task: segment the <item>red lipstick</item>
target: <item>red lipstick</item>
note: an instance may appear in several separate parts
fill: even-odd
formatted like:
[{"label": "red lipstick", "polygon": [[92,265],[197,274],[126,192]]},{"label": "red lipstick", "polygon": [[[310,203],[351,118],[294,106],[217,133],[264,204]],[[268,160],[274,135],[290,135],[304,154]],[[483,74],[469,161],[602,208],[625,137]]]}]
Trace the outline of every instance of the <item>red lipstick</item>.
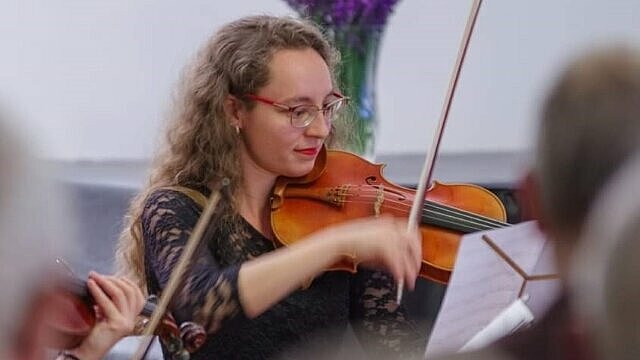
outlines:
[{"label": "red lipstick", "polygon": [[314,147],[312,148],[296,149],[295,151],[308,156],[314,156],[318,154],[319,150],[319,148],[316,148]]}]

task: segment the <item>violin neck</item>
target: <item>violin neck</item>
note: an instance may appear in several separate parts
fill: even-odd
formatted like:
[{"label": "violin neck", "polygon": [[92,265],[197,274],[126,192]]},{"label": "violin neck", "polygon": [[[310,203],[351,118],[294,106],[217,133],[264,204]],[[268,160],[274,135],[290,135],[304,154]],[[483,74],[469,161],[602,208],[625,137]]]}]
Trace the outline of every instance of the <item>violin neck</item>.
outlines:
[{"label": "violin neck", "polygon": [[[68,281],[64,282],[64,286],[66,290],[82,299],[86,301],[93,302],[93,298],[90,293],[88,289],[86,280],[81,279],[76,277],[69,277]],[[147,300],[143,307],[140,315],[147,317],[151,316],[156,307],[155,303],[149,300]]]}]

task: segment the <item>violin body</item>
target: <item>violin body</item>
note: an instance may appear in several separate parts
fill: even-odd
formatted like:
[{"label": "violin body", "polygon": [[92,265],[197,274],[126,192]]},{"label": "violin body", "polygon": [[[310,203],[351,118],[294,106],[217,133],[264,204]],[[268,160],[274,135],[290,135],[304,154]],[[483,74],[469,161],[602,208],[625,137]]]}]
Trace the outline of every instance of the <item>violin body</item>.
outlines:
[{"label": "violin body", "polygon": [[[75,292],[66,286],[64,290],[60,289],[52,292],[52,296],[50,301],[54,301],[57,311],[52,314],[47,325],[51,329],[50,333],[55,335],[50,340],[50,347],[60,349],[71,349],[80,345],[96,324],[96,316],[92,300],[88,292]],[[69,286],[75,287],[75,284]]]},{"label": "violin body", "polygon": [[[352,219],[389,214],[395,217],[408,217],[416,190],[394,184],[385,179],[382,172],[384,165],[374,164],[350,152],[325,150],[319,154],[315,167],[307,176],[300,178],[279,178],[274,189],[271,210],[272,229],[279,242],[284,245],[289,245],[320,229]],[[420,276],[442,283],[447,283],[454,264],[460,240],[462,234],[489,228],[505,226],[506,212],[502,203],[493,193],[476,185],[462,184],[445,184],[434,182],[427,192],[421,217],[420,230],[422,237],[422,263]],[[356,264],[346,258],[330,270],[344,270],[355,271]]]}]

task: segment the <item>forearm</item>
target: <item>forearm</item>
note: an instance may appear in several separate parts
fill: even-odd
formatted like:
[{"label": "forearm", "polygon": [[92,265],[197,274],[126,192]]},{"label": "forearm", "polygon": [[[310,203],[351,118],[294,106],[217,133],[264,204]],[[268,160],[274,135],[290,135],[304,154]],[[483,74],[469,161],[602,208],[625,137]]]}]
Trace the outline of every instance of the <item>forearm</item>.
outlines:
[{"label": "forearm", "polygon": [[288,247],[279,249],[242,265],[238,278],[238,288],[240,300],[246,315],[251,318],[258,316],[279,301],[297,289],[307,281],[315,277],[334,264],[345,254],[349,253],[340,242],[329,236],[316,235]]}]

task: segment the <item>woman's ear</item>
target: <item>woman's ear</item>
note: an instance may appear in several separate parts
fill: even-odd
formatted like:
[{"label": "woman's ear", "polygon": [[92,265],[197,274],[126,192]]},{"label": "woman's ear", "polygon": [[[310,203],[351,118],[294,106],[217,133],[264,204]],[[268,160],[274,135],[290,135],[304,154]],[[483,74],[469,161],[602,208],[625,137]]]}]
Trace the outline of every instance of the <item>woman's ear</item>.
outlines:
[{"label": "woman's ear", "polygon": [[227,118],[231,126],[235,128],[238,132],[243,126],[243,121],[245,112],[245,108],[239,99],[232,95],[228,95],[223,104],[224,111]]}]

